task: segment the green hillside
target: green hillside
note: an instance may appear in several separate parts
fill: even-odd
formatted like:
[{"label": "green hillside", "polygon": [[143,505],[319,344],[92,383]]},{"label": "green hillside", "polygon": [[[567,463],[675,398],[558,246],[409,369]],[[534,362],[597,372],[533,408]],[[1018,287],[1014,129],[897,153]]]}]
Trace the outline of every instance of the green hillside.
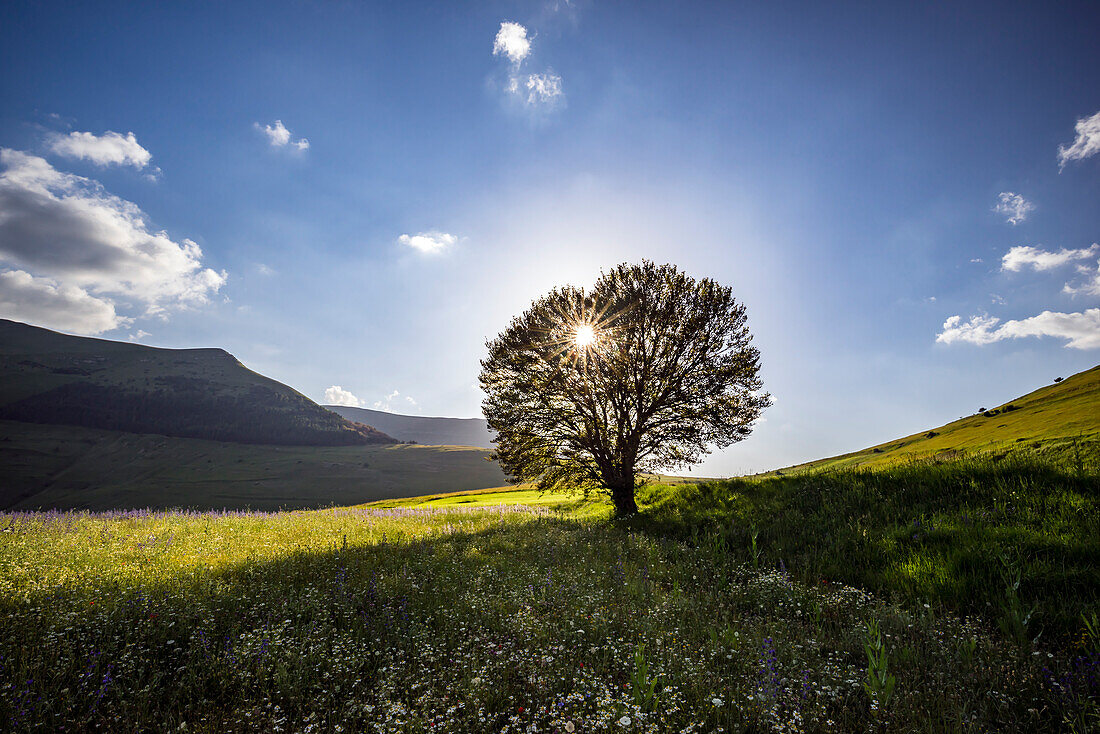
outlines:
[{"label": "green hillside", "polygon": [[253,445],[72,427],[0,421],[0,510],[168,508],[270,510],[361,503],[381,499],[502,486],[507,480],[486,450],[463,447],[433,447],[396,444],[322,447]]},{"label": "green hillside", "polygon": [[256,444],[337,446],[397,442],[384,433],[336,415],[283,384],[250,371],[222,349],[163,349],[99,339],[70,336],[12,321],[0,320],[0,419]]},{"label": "green hillside", "polygon": [[936,428],[854,452],[781,469],[780,473],[828,469],[880,468],[923,459],[948,459],[963,454],[988,453],[995,455],[1022,452],[1069,463],[1096,462],[1100,449],[1100,365],[997,406]]}]

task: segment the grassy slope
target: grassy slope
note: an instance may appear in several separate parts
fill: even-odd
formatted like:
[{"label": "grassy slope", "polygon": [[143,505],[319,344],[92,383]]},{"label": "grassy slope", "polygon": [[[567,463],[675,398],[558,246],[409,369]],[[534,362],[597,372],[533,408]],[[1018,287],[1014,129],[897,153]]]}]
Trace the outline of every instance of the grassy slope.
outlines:
[{"label": "grassy slope", "polygon": [[[212,438],[257,443],[279,443],[333,445],[395,442],[380,432],[358,428],[285,385],[249,370],[222,349],[163,349],[108,340],[71,336],[0,318],[0,414],[16,420],[157,433],[197,438]],[[135,422],[143,426],[138,429],[123,426]],[[289,440],[272,440],[271,436],[286,436]]]},{"label": "grassy slope", "polygon": [[0,421],[0,465],[5,469],[0,484],[0,508],[73,508],[102,509],[140,507],[242,508],[265,509],[313,507],[335,504],[353,504],[385,498],[504,485],[505,477],[485,449],[392,445],[320,447],[261,446],[71,427]]},{"label": "grassy slope", "polygon": [[[877,468],[940,455],[962,452],[1004,452],[1022,448],[1055,458],[1071,458],[1075,451],[1075,442],[1080,449],[1094,454],[1100,446],[1100,365],[986,411],[990,416],[979,414],[966,417],[940,427],[843,455],[814,461],[783,469],[786,473],[827,469]],[[1015,406],[1014,410],[1004,411],[1007,405]]]}]

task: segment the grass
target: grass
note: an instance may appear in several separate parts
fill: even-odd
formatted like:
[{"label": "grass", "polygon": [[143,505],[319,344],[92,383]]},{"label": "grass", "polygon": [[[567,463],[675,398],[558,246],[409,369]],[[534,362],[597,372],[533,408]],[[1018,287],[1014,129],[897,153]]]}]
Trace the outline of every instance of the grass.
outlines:
[{"label": "grass", "polygon": [[361,503],[377,499],[417,495],[440,490],[461,490],[500,486],[506,479],[496,463],[488,460],[490,452],[484,449],[411,445],[318,447],[252,445],[71,427],[0,421],[0,463],[6,475],[0,485],[0,509],[107,509],[130,507],[213,509],[221,508],[273,510]]},{"label": "grass", "polygon": [[[436,496],[405,503],[280,513],[9,513],[0,517],[0,727],[15,731],[156,730],[160,731],[581,732],[826,731],[1085,731],[1100,725],[1100,640],[1067,611],[1096,612],[1096,478],[1037,465],[987,462],[984,466],[916,466],[884,473],[707,483],[647,489],[643,514],[632,522],[609,521],[607,504],[513,490]],[[1025,551],[1003,564],[994,548],[978,553],[983,541],[1024,537],[1024,528],[1047,545],[1039,556]],[[961,590],[989,578],[997,610],[965,616]],[[897,570],[940,564],[954,547],[971,565],[946,564],[948,585]],[[1039,628],[1025,614],[1038,601],[1045,630],[1061,618],[1068,633],[1032,639]],[[956,532],[947,519],[987,509],[972,537]],[[936,497],[969,475],[975,487],[950,500]],[[1059,568],[1079,579],[1071,585],[1041,586]],[[997,623],[1013,610],[1025,633]],[[1046,520],[1031,495],[1046,488]],[[923,525],[911,535],[914,510]],[[863,578],[867,589],[843,581]]]},{"label": "grass", "polygon": [[1100,365],[1002,404],[936,428],[855,452],[782,469],[777,474],[839,469],[880,468],[907,463],[915,459],[954,458],[965,453],[983,453],[997,455],[1029,453],[1046,460],[1073,462],[1083,456],[1092,460],[1094,471],[1100,468],[1096,463],[1100,453]]}]

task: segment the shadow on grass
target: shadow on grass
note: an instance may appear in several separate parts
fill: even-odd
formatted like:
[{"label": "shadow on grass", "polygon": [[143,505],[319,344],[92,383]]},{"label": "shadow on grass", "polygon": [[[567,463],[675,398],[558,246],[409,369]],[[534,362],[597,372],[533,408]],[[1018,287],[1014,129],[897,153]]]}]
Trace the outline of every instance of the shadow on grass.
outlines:
[{"label": "shadow on grass", "polygon": [[1082,631],[1081,613],[1100,611],[1100,477],[1029,459],[1008,457],[1000,460],[978,458],[946,463],[923,462],[872,471],[827,472],[762,479],[736,479],[670,488],[654,487],[641,491],[642,513],[624,523],[641,531],[705,543],[720,543],[739,559],[783,567],[805,582],[839,581],[912,604],[926,602],[942,604],[960,613],[978,615],[997,627],[1013,594],[1028,609],[1034,607],[1029,634],[1062,644]]}]

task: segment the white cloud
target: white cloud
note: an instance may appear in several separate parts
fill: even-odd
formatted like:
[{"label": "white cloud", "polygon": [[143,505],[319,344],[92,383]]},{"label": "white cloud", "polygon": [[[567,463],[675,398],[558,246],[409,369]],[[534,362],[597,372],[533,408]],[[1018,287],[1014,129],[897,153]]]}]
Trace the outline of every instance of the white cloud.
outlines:
[{"label": "white cloud", "polygon": [[47,137],[51,151],[59,155],[74,158],[88,160],[103,167],[110,164],[129,165],[139,169],[143,168],[151,161],[152,154],[137,142],[134,133],[130,132],[125,136],[113,131],[107,131],[103,136],[97,136],[89,132],[72,132],[67,135],[55,133]]},{"label": "white cloud", "polygon": [[1100,152],[1100,111],[1090,117],[1078,119],[1075,126],[1076,138],[1070,147],[1059,146],[1058,157],[1060,169],[1064,167],[1067,162],[1074,160],[1082,160]]},{"label": "white cloud", "polygon": [[[107,307],[95,308],[98,318],[86,321],[91,304],[76,293],[80,291],[114,308],[110,295],[144,306],[144,315],[165,316],[169,309],[207,303],[226,281],[227,274],[203,267],[201,247],[189,239],[174,241],[163,231],[150,231],[143,212],[133,203],[109,194],[94,180],[58,171],[42,158],[14,150],[0,148],[0,162],[5,169],[0,176],[0,264],[23,271],[41,282],[35,286],[43,299],[48,283],[56,284],[55,304],[68,303],[77,322],[89,333],[101,333],[110,319]],[[116,314],[116,325],[123,322]]]},{"label": "white cloud", "polygon": [[1048,251],[1029,246],[1019,246],[1013,247],[1002,257],[1002,270],[1011,271],[1018,271],[1029,265],[1038,271],[1051,270],[1065,265],[1075,260],[1088,259],[1100,253],[1100,244],[1093,243],[1092,247],[1073,250],[1069,250],[1064,248],[1057,252]]},{"label": "white cloud", "polygon": [[1083,312],[1067,313],[1045,311],[1035,316],[1021,320],[1010,320],[999,326],[1000,319],[988,316],[975,316],[963,324],[960,316],[952,316],[945,321],[942,332],[937,335],[937,342],[948,344],[960,342],[984,345],[1008,339],[1048,336],[1067,340],[1066,347],[1080,349],[1100,348],[1100,308],[1093,308]]},{"label": "white cloud", "polygon": [[85,334],[98,334],[126,325],[133,320],[117,315],[113,301],[93,296],[83,289],[70,285],[62,285],[47,278],[37,278],[22,270],[0,272],[0,316],[54,329]]},{"label": "white cloud", "polygon": [[399,243],[413,248],[423,253],[432,254],[439,253],[457,243],[458,239],[455,235],[433,230],[412,235],[404,234],[397,239]]},{"label": "white cloud", "polygon": [[1014,226],[1025,220],[1030,212],[1035,211],[1035,205],[1025,199],[1020,195],[1013,192],[1001,192],[998,197],[998,203],[994,208],[995,212],[1006,216],[1008,222]]},{"label": "white cloud", "polygon": [[273,276],[277,273],[273,268],[263,263],[256,263],[256,269],[259,274],[268,277]]},{"label": "white cloud", "polygon": [[338,385],[333,385],[325,390],[324,397],[324,404],[353,407],[362,407],[362,401],[352,393],[344,389]]},{"label": "white cloud", "polygon": [[551,72],[544,74],[533,74],[528,76],[525,84],[526,90],[526,104],[530,106],[535,105],[547,105],[551,106],[557,103],[563,94],[561,77]]},{"label": "white cloud", "polygon": [[505,55],[517,68],[530,53],[531,44],[527,36],[527,29],[520,24],[514,22],[506,21],[501,23],[500,28],[495,38],[493,49],[493,55]]},{"label": "white cloud", "polygon": [[308,150],[310,146],[309,140],[305,138],[300,138],[294,141],[291,140],[292,134],[285,126],[281,120],[276,120],[273,126],[269,125],[260,126],[260,123],[254,123],[254,127],[264,133],[267,137],[272,147],[283,147],[290,145],[296,148],[300,151]]},{"label": "white cloud", "polygon": [[145,338],[151,335],[150,333],[140,329],[137,332],[129,335],[128,340],[131,342],[139,342]]},{"label": "white cloud", "polygon": [[1082,284],[1076,286],[1066,282],[1063,288],[1063,292],[1073,295],[1089,295],[1100,296],[1100,261],[1098,261],[1096,269],[1092,269],[1082,266],[1078,266],[1079,273],[1088,277]]},{"label": "white cloud", "polygon": [[382,400],[377,401],[372,405],[375,409],[393,413],[394,411],[394,403],[403,400],[413,407],[417,407],[419,403],[410,396],[402,395],[398,390],[394,389],[391,393],[387,394]]}]

